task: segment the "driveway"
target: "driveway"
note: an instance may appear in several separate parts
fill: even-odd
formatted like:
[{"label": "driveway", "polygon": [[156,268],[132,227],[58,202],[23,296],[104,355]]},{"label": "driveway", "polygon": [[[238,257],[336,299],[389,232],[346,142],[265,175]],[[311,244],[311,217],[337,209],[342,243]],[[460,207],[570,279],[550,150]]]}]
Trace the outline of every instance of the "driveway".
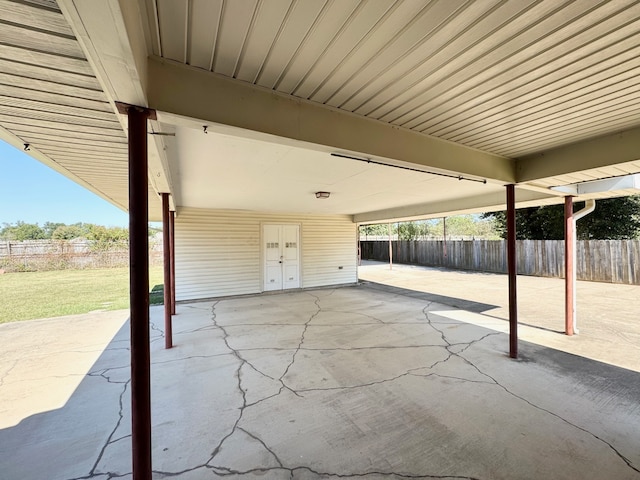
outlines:
[{"label": "driveway", "polygon": [[[363,478],[375,480],[411,478],[476,479],[640,479],[640,373],[523,341],[520,361],[507,358],[508,337],[490,326],[505,321],[435,302],[405,290],[386,290],[375,285],[358,286],[180,304],[174,320],[174,349],[163,349],[162,308],[152,307],[153,466],[156,479],[318,479]],[[128,327],[126,323],[111,337],[111,329],[99,330],[100,319],[87,315],[70,329],[64,320],[54,320],[63,346],[53,342],[39,350],[40,365],[21,366],[31,355],[28,339],[20,336],[21,323],[0,329],[0,340],[5,345],[20,339],[22,348],[1,354],[0,403],[4,417],[11,418],[0,430],[0,471],[4,480],[130,478],[130,417]],[[46,397],[66,378],[47,377],[48,365],[73,354],[105,343],[94,364],[64,373],[80,380],[63,404],[15,414],[18,388],[23,398]]]}]

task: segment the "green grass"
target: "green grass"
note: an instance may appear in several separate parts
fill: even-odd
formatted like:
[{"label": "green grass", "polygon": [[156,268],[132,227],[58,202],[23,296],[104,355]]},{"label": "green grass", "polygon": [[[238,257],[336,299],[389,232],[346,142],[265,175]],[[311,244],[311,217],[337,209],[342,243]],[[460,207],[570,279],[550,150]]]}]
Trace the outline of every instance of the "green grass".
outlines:
[{"label": "green grass", "polygon": [[[108,310],[125,309],[129,307],[129,276],[128,267],[123,268],[80,270],[68,270],[36,272],[7,273],[0,275],[0,323],[73,314],[85,313],[96,310]],[[162,266],[152,266],[150,270],[150,287],[162,293],[163,274]],[[151,294],[151,303],[162,303],[162,294]]]}]

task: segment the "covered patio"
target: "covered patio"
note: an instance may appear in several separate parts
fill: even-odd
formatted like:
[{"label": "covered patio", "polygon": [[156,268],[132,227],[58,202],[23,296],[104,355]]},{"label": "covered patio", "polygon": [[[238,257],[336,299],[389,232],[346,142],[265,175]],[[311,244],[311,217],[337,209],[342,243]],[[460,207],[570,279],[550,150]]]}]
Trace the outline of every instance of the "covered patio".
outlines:
[{"label": "covered patio", "polygon": [[[461,478],[497,478],[499,466],[534,471],[525,458],[546,458],[535,469],[557,468],[555,479],[572,469],[623,477],[639,473],[628,455],[613,445],[628,435],[599,432],[599,419],[587,429],[571,419],[581,387],[562,381],[559,408],[545,408],[554,374],[526,370],[540,365],[521,361],[486,367],[486,358],[503,358],[506,339],[475,326],[451,324],[427,304],[358,289],[313,290],[357,283],[357,225],[507,209],[509,213],[509,354],[518,357],[515,245],[515,208],[564,202],[570,239],[574,203],[635,193],[640,185],[640,85],[637,81],[639,3],[631,0],[566,2],[546,1],[356,1],[0,0],[0,138],[130,213],[131,263],[131,355],[95,371],[119,397],[120,411],[88,468],[68,478],[127,476],[128,448],[132,448],[134,480],[150,480],[152,470],[176,476],[223,475],[239,471],[274,476],[447,476],[459,468]],[[176,341],[191,339],[174,351],[160,351],[157,312],[153,311],[154,382],[150,382],[147,253],[147,221],[163,219],[165,238],[165,305],[280,290],[278,304],[252,307],[253,300],[225,300],[215,304],[183,303],[176,312]],[[212,438],[197,444],[188,458],[171,447],[186,442],[196,428]],[[150,387],[176,397],[169,410],[150,398]],[[525,425],[529,434],[506,437],[503,422]],[[164,311],[165,346],[170,349],[173,307]],[[34,468],[33,457],[22,447],[15,457],[20,468]],[[565,314],[569,334],[574,298],[568,281]],[[508,380],[522,374],[529,392],[513,392]],[[102,409],[87,410],[85,431],[95,428]],[[545,437],[537,456],[527,457],[528,440]],[[484,462],[473,462],[467,453],[443,455],[444,447],[456,443],[453,452],[474,451]],[[349,450],[348,465],[345,444],[356,444],[365,437],[369,447]],[[620,409],[620,428],[627,428],[630,409]],[[427,439],[436,439],[427,456],[421,446]],[[376,308],[393,311],[392,319],[375,313]],[[59,443],[64,428],[58,428],[51,445]],[[473,386],[469,398],[456,388]],[[346,414],[344,403],[352,402],[356,411]],[[359,294],[340,303],[345,291]],[[128,437],[130,403],[133,443]],[[388,399],[388,387],[403,394]],[[255,455],[269,466],[256,468]],[[501,446],[489,456],[487,444]],[[127,398],[130,366],[132,399]],[[149,413],[156,410],[152,435]],[[249,352],[260,352],[264,366]],[[567,259],[567,279],[574,268]],[[602,191],[602,180],[614,185]]]},{"label": "covered patio", "polygon": [[[175,349],[164,349],[161,307],[151,309],[153,479],[328,479],[347,478],[388,479],[414,478],[509,479],[640,479],[638,373],[524,341],[520,345],[521,361],[505,362],[505,320],[435,302],[415,291],[361,285],[179,304],[174,329]],[[0,430],[0,465],[4,478],[53,480],[131,478],[130,375],[126,311],[119,322],[103,320],[117,332],[110,341],[107,330],[105,346],[96,362],[82,373],[77,349],[88,353],[99,344],[99,339],[85,336],[80,318],[59,325],[80,332],[77,345],[68,344],[53,353],[70,361],[64,373],[48,369],[31,378],[49,377],[47,390],[75,378],[79,384],[59,407],[35,414]],[[18,362],[13,373],[4,375],[3,397],[8,400],[23,376]],[[31,350],[30,358],[40,354],[46,366],[50,353],[43,341],[36,341],[40,348]],[[0,330],[3,341],[12,342],[11,329]]]}]

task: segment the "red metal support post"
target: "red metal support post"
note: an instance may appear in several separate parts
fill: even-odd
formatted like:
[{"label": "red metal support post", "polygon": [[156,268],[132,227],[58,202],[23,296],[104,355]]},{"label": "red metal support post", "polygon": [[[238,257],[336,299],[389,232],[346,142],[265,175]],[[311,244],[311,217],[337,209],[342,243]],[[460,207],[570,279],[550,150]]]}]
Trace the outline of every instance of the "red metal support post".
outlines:
[{"label": "red metal support post", "polygon": [[132,471],[133,480],[152,480],[151,435],[150,378],[149,314],[148,206],[147,151],[147,120],[154,112],[144,108],[132,106],[123,106],[124,113],[128,114],[129,177],[130,290],[131,366]]},{"label": "red metal support post", "polygon": [[565,334],[571,337],[574,333],[574,294],[574,284],[575,268],[574,261],[575,225],[573,213],[573,196],[566,196],[564,208],[565,226]]},{"label": "red metal support post", "polygon": [[514,359],[518,357],[518,343],[517,328],[518,324],[517,313],[517,290],[516,285],[517,273],[516,250],[516,233],[515,210],[515,185],[511,184],[506,186],[507,206],[507,252],[509,295],[509,332],[510,344],[509,353],[510,357]]},{"label": "red metal support post", "polygon": [[165,336],[165,348],[168,349],[173,347],[172,338],[171,296],[171,251],[170,232],[169,193],[161,193],[162,201],[163,237],[163,260],[164,282],[164,314]]},{"label": "red metal support post", "polygon": [[170,233],[170,265],[171,279],[170,283],[171,287],[171,314],[176,315],[175,283],[175,211],[170,211],[169,221]]}]

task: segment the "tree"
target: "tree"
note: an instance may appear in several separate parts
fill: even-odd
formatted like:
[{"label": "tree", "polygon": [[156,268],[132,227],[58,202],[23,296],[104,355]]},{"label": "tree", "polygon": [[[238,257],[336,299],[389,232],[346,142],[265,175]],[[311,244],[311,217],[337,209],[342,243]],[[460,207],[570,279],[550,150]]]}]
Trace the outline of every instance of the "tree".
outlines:
[{"label": "tree", "polygon": [[388,224],[373,224],[371,225],[364,225],[360,226],[360,234],[362,235],[369,236],[388,235]]},{"label": "tree", "polygon": [[483,218],[478,215],[465,214],[467,215],[458,215],[447,217],[445,221],[442,218],[429,221],[429,234],[435,237],[442,238],[444,235],[444,226],[446,222],[447,239],[455,238],[490,239],[500,238],[495,227],[495,221],[490,218]]},{"label": "tree", "polygon": [[404,240],[413,241],[424,235],[425,230],[424,226],[427,226],[423,223],[413,222],[402,222],[397,225],[397,233],[399,239]]},{"label": "tree", "polygon": [[128,229],[120,227],[104,227],[104,226],[88,224],[89,228],[87,235],[88,240],[93,240],[92,247],[95,250],[108,250],[114,247],[122,245],[127,242],[129,237],[128,233]]},{"label": "tree", "polygon": [[48,221],[44,223],[43,227],[42,227],[45,233],[46,238],[52,238],[52,236],[55,230],[60,227],[65,226],[65,223],[51,222]]},{"label": "tree", "polygon": [[578,232],[578,239],[633,239],[640,238],[640,195],[634,195],[625,197],[597,200],[595,211],[577,222]]},{"label": "tree", "polygon": [[51,238],[55,240],[69,240],[82,237],[86,237],[89,229],[83,228],[81,224],[67,225],[62,224],[53,231]]},{"label": "tree", "polygon": [[7,240],[13,240],[18,241],[31,240],[46,239],[46,232],[37,224],[32,224],[19,221],[14,225],[5,223],[4,226],[0,232],[0,237]]},{"label": "tree", "polygon": [[[577,222],[577,238],[582,240],[589,239],[631,239],[640,237],[640,195],[597,200],[595,211]],[[564,205],[559,205],[543,206],[516,210],[516,239],[551,240],[564,240]],[[491,218],[495,219],[497,230],[502,238],[506,238],[506,212],[483,213],[483,218]],[[574,211],[581,209],[585,203],[577,201],[574,205]]]}]

